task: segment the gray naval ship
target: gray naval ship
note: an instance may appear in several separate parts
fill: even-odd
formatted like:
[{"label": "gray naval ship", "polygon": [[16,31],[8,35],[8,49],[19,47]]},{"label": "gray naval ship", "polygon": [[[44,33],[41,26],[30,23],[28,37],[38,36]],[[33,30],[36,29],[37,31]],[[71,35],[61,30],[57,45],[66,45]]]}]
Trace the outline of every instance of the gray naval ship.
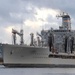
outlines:
[{"label": "gray naval ship", "polygon": [[[33,33],[29,34],[31,35],[31,41],[30,45],[24,45],[23,38],[23,30],[22,30],[19,32],[13,29],[12,28],[13,40],[13,44],[0,44],[0,49],[2,49],[3,63],[4,66],[13,67],[15,66],[20,67],[75,67],[75,30],[71,30],[71,19],[69,15],[65,13],[63,13],[57,16],[62,18],[62,24],[63,25],[59,26],[59,29],[55,29],[55,30],[52,28],[48,30],[42,30],[41,33],[37,33],[38,37],[37,36],[37,41],[34,40],[34,35]],[[20,45],[17,45],[16,42],[16,34],[18,34],[21,38]]]}]

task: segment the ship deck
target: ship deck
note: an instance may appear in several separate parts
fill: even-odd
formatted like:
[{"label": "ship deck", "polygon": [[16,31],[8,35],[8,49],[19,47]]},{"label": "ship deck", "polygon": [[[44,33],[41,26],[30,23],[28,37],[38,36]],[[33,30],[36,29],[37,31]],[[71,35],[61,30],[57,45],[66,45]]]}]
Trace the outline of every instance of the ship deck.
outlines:
[{"label": "ship deck", "polygon": [[69,59],[67,58],[71,59],[75,59],[75,54],[74,53],[70,54],[72,53],[56,53],[58,54],[54,53],[50,53],[49,56],[50,57],[56,58],[60,58]]}]

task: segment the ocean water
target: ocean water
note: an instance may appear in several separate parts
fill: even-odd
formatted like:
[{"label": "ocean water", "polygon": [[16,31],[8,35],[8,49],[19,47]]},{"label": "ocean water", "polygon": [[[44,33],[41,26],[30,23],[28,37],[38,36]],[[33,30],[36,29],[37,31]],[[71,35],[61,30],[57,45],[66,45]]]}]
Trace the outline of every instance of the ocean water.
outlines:
[{"label": "ocean water", "polygon": [[0,75],[75,75],[75,68],[7,68],[2,65],[0,65]]}]

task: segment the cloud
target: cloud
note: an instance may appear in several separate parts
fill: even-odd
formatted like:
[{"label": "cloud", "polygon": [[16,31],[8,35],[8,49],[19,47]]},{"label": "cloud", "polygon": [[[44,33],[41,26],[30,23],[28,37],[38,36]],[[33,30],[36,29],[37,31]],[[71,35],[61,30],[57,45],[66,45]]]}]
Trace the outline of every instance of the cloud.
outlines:
[{"label": "cloud", "polygon": [[10,35],[7,33],[6,28],[2,27],[0,27],[0,36],[1,34],[0,39],[0,43],[11,43],[11,35]]},{"label": "cloud", "polygon": [[39,20],[37,21],[26,20],[25,23],[25,25],[30,27],[34,29],[39,27],[40,26],[44,25],[43,24],[43,22]]},{"label": "cloud", "polygon": [[44,8],[42,8],[38,9],[40,8],[35,8],[36,14],[34,14],[34,16],[35,20],[29,19],[25,20],[24,24],[27,26],[32,27],[30,28],[34,28],[34,29],[49,23],[50,22],[46,19],[50,16],[50,18],[55,19],[57,14],[60,12],[57,10],[50,9]]},{"label": "cloud", "polygon": [[52,18],[55,18],[56,16],[59,12],[58,10],[55,10],[51,8],[39,8],[41,9],[37,8],[36,9],[36,13],[35,17],[38,19],[43,19],[45,21],[46,20],[48,16],[52,16]]}]

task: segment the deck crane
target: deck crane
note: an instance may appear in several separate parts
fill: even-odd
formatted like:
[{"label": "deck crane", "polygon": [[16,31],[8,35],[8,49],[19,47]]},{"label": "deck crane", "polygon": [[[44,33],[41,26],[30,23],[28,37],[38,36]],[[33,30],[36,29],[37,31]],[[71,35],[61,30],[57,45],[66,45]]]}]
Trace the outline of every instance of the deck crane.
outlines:
[{"label": "deck crane", "polygon": [[19,35],[21,39],[20,44],[23,45],[24,44],[23,37],[23,29],[21,29],[19,33],[17,30],[13,29],[12,28],[13,38],[13,44],[16,44],[16,34]]}]

